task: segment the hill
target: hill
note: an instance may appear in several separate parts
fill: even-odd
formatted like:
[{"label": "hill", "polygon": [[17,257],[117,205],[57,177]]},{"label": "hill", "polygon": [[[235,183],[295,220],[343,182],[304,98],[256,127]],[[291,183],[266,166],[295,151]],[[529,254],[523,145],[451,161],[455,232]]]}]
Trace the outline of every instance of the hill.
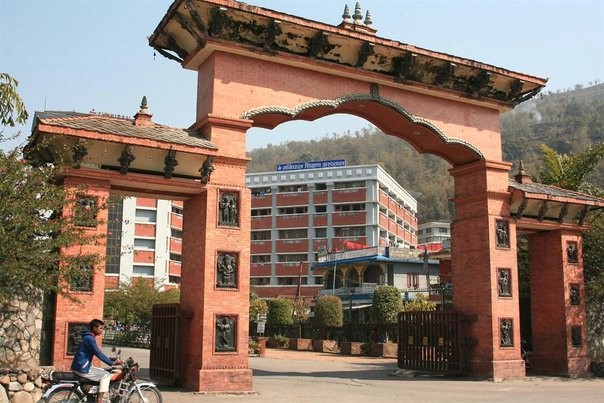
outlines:
[{"label": "hill", "polygon": [[[367,164],[379,164],[406,189],[418,199],[420,222],[453,218],[453,205],[450,201],[453,195],[453,183],[448,171],[451,165],[435,156],[418,154],[411,146],[397,138],[386,135],[370,124],[365,129],[351,133],[343,129],[342,134],[333,134],[319,140],[301,141],[290,141],[276,146],[272,145],[250,151],[248,155],[252,160],[248,166],[248,172],[274,171],[277,164],[287,162],[338,159],[346,159],[348,165]],[[586,88],[578,87],[572,90],[556,93],[547,93],[519,105],[513,110],[501,116],[504,160],[516,163],[522,159],[529,173],[536,174],[540,156],[539,145],[545,144],[561,153],[571,153],[581,151],[590,145],[604,141],[604,83]],[[604,184],[604,165],[591,178],[595,183]]]}]

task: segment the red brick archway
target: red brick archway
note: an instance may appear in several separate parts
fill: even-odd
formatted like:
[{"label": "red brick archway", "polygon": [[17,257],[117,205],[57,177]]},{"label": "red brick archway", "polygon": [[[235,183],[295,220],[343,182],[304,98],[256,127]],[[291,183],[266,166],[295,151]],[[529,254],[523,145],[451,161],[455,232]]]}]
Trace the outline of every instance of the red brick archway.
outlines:
[{"label": "red brick archway", "polygon": [[[518,206],[511,213],[510,164],[502,160],[499,114],[538,92],[546,83],[542,79],[380,38],[371,27],[345,22],[336,27],[229,0],[179,0],[172,5],[150,38],[150,44],[161,54],[198,73],[197,122],[187,131],[174,132],[151,122],[145,103],[133,121],[123,120],[124,125],[97,120],[90,124],[91,116],[38,116],[34,133],[55,139],[75,167],[66,172],[65,186],[74,188],[83,183],[97,196],[104,199],[112,190],[164,195],[185,200],[184,213],[181,308],[184,313],[181,363],[185,386],[196,391],[252,391],[252,376],[247,357],[249,278],[250,220],[250,191],[245,188],[246,132],[251,126],[272,128],[283,122],[297,119],[312,120],[335,113],[347,113],[365,118],[386,133],[404,139],[422,153],[436,154],[450,163],[455,186],[452,269],[455,307],[473,320],[468,328],[471,340],[470,369],[473,374],[501,378],[525,375],[520,349],[516,243]],[[83,312],[73,305],[57,319],[57,335],[70,323],[102,314],[102,275],[97,274],[94,291],[87,297],[89,309]],[[238,268],[234,287],[222,287],[217,280],[226,255],[234,259]],[[584,357],[579,353],[570,365],[567,354],[555,364],[563,371],[577,375],[584,367]],[[512,278],[508,291],[503,297],[496,289],[502,268]],[[87,138],[88,155],[79,162],[77,150]],[[65,350],[56,345],[55,362],[66,361]],[[569,339],[561,339],[544,349],[545,354]],[[234,200],[238,209],[233,214],[223,206]],[[556,318],[566,318],[567,311],[555,311]],[[543,245],[538,234],[533,243]],[[103,244],[93,246],[104,253]],[[180,161],[175,167],[170,158]],[[100,227],[90,231],[104,232]]]}]

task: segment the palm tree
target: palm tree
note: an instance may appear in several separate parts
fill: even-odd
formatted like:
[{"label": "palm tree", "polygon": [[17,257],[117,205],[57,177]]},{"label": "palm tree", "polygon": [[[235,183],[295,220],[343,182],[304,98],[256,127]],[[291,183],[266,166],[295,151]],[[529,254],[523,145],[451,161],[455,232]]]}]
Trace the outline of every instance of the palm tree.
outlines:
[{"label": "palm tree", "polygon": [[556,186],[566,189],[590,194],[596,196],[604,196],[604,189],[600,186],[589,182],[588,177],[595,169],[604,156],[604,144],[597,144],[580,153],[568,154],[559,154],[554,150],[545,145],[541,145],[541,150],[543,154],[541,160],[542,164],[539,173],[539,182]]}]

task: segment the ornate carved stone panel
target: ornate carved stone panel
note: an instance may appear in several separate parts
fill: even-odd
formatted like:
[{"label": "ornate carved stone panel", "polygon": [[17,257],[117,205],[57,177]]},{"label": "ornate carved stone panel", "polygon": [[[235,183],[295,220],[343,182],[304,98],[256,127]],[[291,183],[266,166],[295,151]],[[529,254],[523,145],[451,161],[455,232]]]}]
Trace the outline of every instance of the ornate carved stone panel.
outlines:
[{"label": "ornate carved stone panel", "polygon": [[510,318],[500,319],[500,347],[513,347],[513,320]]},{"label": "ornate carved stone panel", "polygon": [[580,291],[579,284],[571,284],[570,287],[570,304],[573,305],[580,305],[581,301],[580,300]]},{"label": "ornate carved stone panel", "polygon": [[497,277],[498,285],[498,295],[501,297],[508,297],[512,296],[511,291],[511,269],[498,269]]},{"label": "ornate carved stone panel", "polygon": [[238,274],[238,262],[237,255],[233,254],[225,253],[219,253],[217,261],[216,286],[219,288],[237,288]]},{"label": "ornate carved stone panel", "polygon": [[504,220],[496,220],[496,246],[502,248],[510,248],[509,231],[509,223]]},{"label": "ornate carved stone panel", "polygon": [[216,318],[216,326],[215,349],[216,352],[229,352],[236,351],[235,338],[236,330],[236,319],[232,317],[228,316],[220,316]]},{"label": "ornate carved stone panel", "polygon": [[572,346],[578,348],[582,346],[582,330],[581,326],[572,326],[571,329],[571,340]]},{"label": "ornate carved stone panel", "polygon": [[238,194],[234,193],[229,193],[225,192],[220,194],[219,201],[219,211],[218,224],[224,226],[228,226],[239,227],[239,198]]},{"label": "ornate carved stone panel", "polygon": [[66,352],[68,356],[73,356],[77,347],[81,341],[82,336],[81,335],[82,331],[88,330],[88,323],[69,323],[68,326],[67,344],[66,348]]},{"label": "ornate carved stone panel", "polygon": [[96,197],[83,194],[78,194],[76,200],[74,212],[74,225],[83,227],[87,227],[92,228],[97,226],[98,202]]},{"label": "ornate carved stone panel", "polygon": [[578,246],[577,242],[573,241],[568,241],[567,244],[567,255],[568,263],[570,263],[574,264],[578,263]]}]

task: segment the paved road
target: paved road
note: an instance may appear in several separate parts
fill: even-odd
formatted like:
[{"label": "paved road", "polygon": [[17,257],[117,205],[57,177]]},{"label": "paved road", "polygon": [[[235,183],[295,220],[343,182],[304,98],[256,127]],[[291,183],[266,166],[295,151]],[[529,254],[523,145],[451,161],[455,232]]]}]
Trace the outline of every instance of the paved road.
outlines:
[{"label": "paved road", "polygon": [[[312,402],[386,402],[391,401],[433,403],[454,402],[500,402],[504,403],[531,402],[566,403],[579,401],[583,403],[604,402],[604,378],[580,379],[537,377],[529,377],[519,380],[507,380],[499,383],[462,377],[421,376],[398,370],[396,360],[367,357],[351,357],[329,354],[268,349],[265,358],[250,357],[250,366],[253,370],[253,394],[198,394],[174,388],[160,387],[165,403],[230,402],[244,403],[271,402],[301,403]],[[142,364],[141,376],[148,374],[148,350],[123,349],[122,357],[131,356]]]}]

